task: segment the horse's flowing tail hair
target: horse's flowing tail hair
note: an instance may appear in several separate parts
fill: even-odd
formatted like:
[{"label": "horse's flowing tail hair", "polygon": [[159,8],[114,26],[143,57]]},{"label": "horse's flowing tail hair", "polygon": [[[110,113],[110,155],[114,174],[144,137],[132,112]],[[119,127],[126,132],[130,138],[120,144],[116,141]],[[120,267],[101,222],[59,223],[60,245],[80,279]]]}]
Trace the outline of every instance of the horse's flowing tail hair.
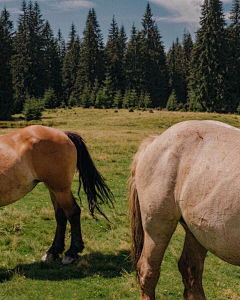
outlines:
[{"label": "horse's flowing tail hair", "polygon": [[136,268],[137,263],[140,258],[142,252],[144,240],[144,234],[142,225],[142,221],[140,208],[138,194],[136,186],[135,177],[136,169],[138,161],[140,156],[146,149],[148,145],[154,141],[156,137],[150,136],[142,142],[136,154],[134,155],[133,162],[131,166],[131,176],[128,181],[129,190],[129,194],[128,199],[129,205],[130,223],[132,234],[132,239],[131,254],[133,266]]},{"label": "horse's flowing tail hair", "polygon": [[105,214],[100,210],[99,204],[107,203],[114,207],[113,201],[114,197],[111,191],[105,182],[105,180],[98,170],[96,169],[95,165],[83,140],[77,133],[71,132],[64,132],[68,137],[74,144],[77,150],[77,168],[79,172],[79,184],[78,195],[80,199],[81,180],[82,181],[84,189],[88,199],[89,209],[92,215],[95,219],[94,211],[95,209],[108,220]]}]

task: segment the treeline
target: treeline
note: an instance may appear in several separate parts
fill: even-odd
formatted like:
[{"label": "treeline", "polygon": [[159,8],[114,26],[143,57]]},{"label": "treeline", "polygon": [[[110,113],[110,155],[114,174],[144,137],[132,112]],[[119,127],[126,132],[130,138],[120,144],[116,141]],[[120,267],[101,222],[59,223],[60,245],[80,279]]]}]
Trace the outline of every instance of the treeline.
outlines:
[{"label": "treeline", "polygon": [[43,20],[38,3],[23,1],[16,31],[14,31],[10,15],[6,8],[1,13],[0,24],[0,120],[10,119],[12,114],[23,112],[28,119],[40,117],[43,108],[53,108],[63,106],[76,106],[102,108],[156,107],[171,110],[215,111],[220,112],[236,112],[240,110],[240,0],[233,0],[230,16],[230,24],[226,24],[221,1],[217,0],[205,0],[201,12],[200,27],[196,34],[195,43],[188,32],[184,32],[182,42],[177,38],[167,53],[165,53],[161,35],[154,20],[149,3],[143,16],[141,31],[133,25],[129,42],[123,26],[119,27],[113,16],[106,44],[104,46],[103,38],[94,8],[89,11],[81,40],[73,23],[66,44],[59,29],[56,38],[48,21]]}]

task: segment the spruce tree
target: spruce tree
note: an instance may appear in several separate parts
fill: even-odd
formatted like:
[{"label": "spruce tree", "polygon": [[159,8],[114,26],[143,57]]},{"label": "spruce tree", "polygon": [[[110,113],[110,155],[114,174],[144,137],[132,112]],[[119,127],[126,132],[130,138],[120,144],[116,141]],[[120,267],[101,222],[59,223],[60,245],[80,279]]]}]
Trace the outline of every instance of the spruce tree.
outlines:
[{"label": "spruce tree", "polygon": [[[69,36],[69,40],[67,46],[66,54],[63,60],[62,78],[63,84],[62,82],[63,88],[63,95],[64,101],[66,105],[70,104],[71,105],[76,102],[79,101],[79,98],[73,100],[74,96],[73,94],[74,92],[74,87],[76,83],[78,69],[78,65],[80,52],[80,44],[79,39],[76,33],[75,26],[72,22],[71,29]],[[71,103],[69,102],[70,96],[72,99]]]},{"label": "spruce tree", "polygon": [[124,91],[125,87],[124,80],[124,64],[123,60],[126,46],[126,35],[124,29],[124,27],[121,27],[121,31],[119,31],[119,29],[115,19],[113,15],[111,26],[109,30],[108,40],[104,51],[106,60],[106,67],[108,75],[109,75],[113,85],[113,90],[115,91],[119,90]]},{"label": "spruce tree", "polygon": [[113,107],[116,108],[122,108],[123,97],[121,91],[119,90],[117,91],[116,92],[114,96],[113,103]]},{"label": "spruce tree", "polygon": [[[184,98],[187,103],[188,106],[189,104],[188,94],[188,90],[190,71],[190,65],[191,57],[193,46],[193,41],[190,33],[185,30],[183,36],[182,46],[183,58],[182,56],[183,61],[182,66],[183,64],[184,85]],[[188,109],[187,105],[186,108],[187,109]]]},{"label": "spruce tree", "polygon": [[134,24],[133,24],[131,32],[131,36],[127,46],[124,59],[125,75],[125,90],[131,89],[135,89],[138,93],[140,93],[141,87],[140,88],[141,73],[140,66],[141,66],[140,45],[140,33],[138,33],[136,28]]},{"label": "spruce tree", "polygon": [[230,24],[227,29],[227,43],[228,47],[227,48],[228,58],[227,65],[228,65],[226,94],[227,104],[227,110],[231,112],[237,111],[238,106],[240,102],[240,4],[239,0],[234,0],[232,4],[232,8],[230,14]]},{"label": "spruce tree", "polygon": [[30,0],[27,7],[27,27],[28,31],[27,40],[27,44],[29,60],[28,67],[28,73],[30,74],[29,78],[30,80],[27,87],[28,94],[37,98],[43,96],[45,89],[44,80],[45,76],[44,65],[44,36],[43,38],[44,21],[38,3],[35,1],[34,6]]},{"label": "spruce tree", "polygon": [[90,89],[92,88],[96,79],[97,79],[100,85],[101,85],[104,79],[105,70],[104,67],[103,44],[103,41],[99,25],[96,16],[94,9],[90,10],[88,15],[85,29],[83,35],[83,40],[81,45],[80,56],[78,65],[78,69],[76,81],[74,88],[75,89],[76,97],[80,97],[86,84],[88,85]]},{"label": "spruce tree", "polygon": [[33,5],[31,0],[28,5],[23,0],[21,10],[22,12],[19,17],[17,31],[13,41],[14,54],[11,61],[13,81],[13,86],[15,102],[15,112],[22,112],[24,102],[27,94],[31,97],[42,97],[45,89],[44,84],[44,79],[45,75],[44,68],[43,35],[43,30],[44,22],[37,2]]},{"label": "spruce tree", "polygon": [[140,81],[141,85],[141,89],[149,93],[151,97],[153,107],[164,107],[166,104],[168,96],[168,75],[166,63],[166,57],[163,44],[162,39],[152,15],[151,10],[149,3],[148,2],[146,12],[142,21],[143,28],[141,32],[140,48],[141,56],[141,63],[140,67],[141,75]]},{"label": "spruce tree", "polygon": [[57,106],[61,103],[62,91],[62,82],[61,63],[61,59],[59,56],[58,51],[58,47],[56,39],[54,37],[53,32],[48,21],[46,21],[43,31],[43,35],[44,47],[43,49],[44,53],[44,65],[45,79],[44,88],[45,92],[47,89],[52,88],[58,99],[56,106]]},{"label": "spruce tree", "polygon": [[218,0],[205,0],[202,9],[202,15],[200,23],[201,27],[197,33],[196,43],[194,44],[191,61],[191,68],[189,84],[189,96],[191,104],[191,107],[194,107],[194,103],[198,103],[197,106],[201,106],[203,110],[223,112],[227,109],[225,90],[226,80],[226,50],[225,25],[225,21],[222,6],[222,2]]},{"label": "spruce tree", "polygon": [[9,120],[11,117],[13,105],[12,83],[11,68],[10,62],[12,53],[12,46],[13,24],[10,20],[10,15],[8,11],[4,8],[1,14],[0,21],[0,71],[1,69],[0,76],[0,120]]},{"label": "spruce tree", "polygon": [[17,31],[13,40],[13,45],[14,53],[11,60],[11,65],[13,81],[13,85],[14,99],[15,100],[14,107],[14,111],[18,113],[22,111],[25,99],[27,92],[27,82],[29,81],[28,66],[28,62],[27,39],[28,32],[27,27],[27,8],[26,1],[23,1],[21,9],[22,13],[19,16],[18,27]]},{"label": "spruce tree", "polygon": [[59,28],[57,35],[56,41],[57,45],[58,56],[60,60],[61,64],[61,69],[63,66],[63,61],[66,54],[66,48],[65,41],[62,34],[61,30]]},{"label": "spruce tree", "polygon": [[186,80],[184,72],[184,63],[183,50],[178,38],[176,40],[172,45],[167,55],[167,61],[169,76],[169,86],[172,93],[173,89],[177,96],[179,103],[185,103],[186,101],[186,90],[187,92],[186,84]]}]

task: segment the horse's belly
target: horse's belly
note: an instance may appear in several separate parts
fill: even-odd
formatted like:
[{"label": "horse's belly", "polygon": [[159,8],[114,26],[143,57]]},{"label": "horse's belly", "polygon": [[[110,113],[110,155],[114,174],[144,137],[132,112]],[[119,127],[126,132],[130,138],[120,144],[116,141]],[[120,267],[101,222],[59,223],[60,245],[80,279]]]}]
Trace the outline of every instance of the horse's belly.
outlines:
[{"label": "horse's belly", "polygon": [[222,199],[223,202],[215,200],[220,198],[210,197],[192,206],[190,202],[187,208],[182,206],[182,214],[185,221],[190,230],[199,242],[209,251],[226,262],[240,266],[240,202],[229,198]]},{"label": "horse's belly", "polygon": [[26,195],[27,193],[31,191],[36,184],[36,182],[32,174],[28,168],[24,163],[18,162],[9,168],[5,168],[0,171],[0,206],[4,206],[12,203],[18,200]]},{"label": "horse's belly", "polygon": [[234,265],[240,265],[240,225],[239,218],[233,218],[227,222],[222,222],[214,223],[209,220],[200,217],[197,222],[193,222],[188,225],[189,228],[199,242],[209,251],[218,257],[227,262]]}]

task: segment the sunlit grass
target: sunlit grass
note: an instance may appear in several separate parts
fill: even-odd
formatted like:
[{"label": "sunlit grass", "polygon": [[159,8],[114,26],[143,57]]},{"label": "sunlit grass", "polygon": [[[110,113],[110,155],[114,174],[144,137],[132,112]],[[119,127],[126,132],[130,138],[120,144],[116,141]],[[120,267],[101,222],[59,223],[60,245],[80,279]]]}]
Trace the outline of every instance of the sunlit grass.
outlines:
[{"label": "sunlit grass", "polygon": [[[43,184],[39,184],[33,191],[24,198],[9,206],[0,209],[0,247],[1,251],[0,266],[0,299],[42,299],[47,300],[84,299],[139,299],[139,289],[135,279],[135,273],[132,269],[129,258],[130,252],[130,243],[127,201],[127,192],[126,183],[130,173],[129,168],[133,155],[136,151],[141,141],[149,135],[158,135],[175,123],[190,119],[209,119],[222,121],[240,128],[240,117],[236,115],[226,115],[202,113],[155,111],[151,114],[147,111],[110,110],[103,110],[75,108],[44,111],[42,121],[45,125],[49,122],[58,129],[76,131],[83,137],[98,169],[103,174],[115,196],[115,211],[106,206],[102,207],[112,223],[108,222],[99,215],[98,221],[93,220],[89,212],[86,197],[81,190],[82,206],[82,213],[81,217],[83,237],[85,244],[85,248],[79,261],[69,266],[64,266],[58,261],[46,265],[40,262],[42,256],[52,243],[55,231],[55,222],[53,210],[47,188]],[[240,272],[239,267],[232,266],[221,261],[209,253],[205,262],[204,287],[208,299],[233,300],[240,299]],[[161,277],[157,289],[157,299],[182,299],[183,287],[180,274],[177,267],[177,262],[181,254],[184,238],[184,232],[180,225],[176,231],[166,252],[162,267]],[[72,184],[73,194],[77,199],[78,179],[77,173]],[[70,244],[70,228],[68,224],[66,238],[66,250]],[[0,135],[9,132],[17,128],[0,128]]]}]

